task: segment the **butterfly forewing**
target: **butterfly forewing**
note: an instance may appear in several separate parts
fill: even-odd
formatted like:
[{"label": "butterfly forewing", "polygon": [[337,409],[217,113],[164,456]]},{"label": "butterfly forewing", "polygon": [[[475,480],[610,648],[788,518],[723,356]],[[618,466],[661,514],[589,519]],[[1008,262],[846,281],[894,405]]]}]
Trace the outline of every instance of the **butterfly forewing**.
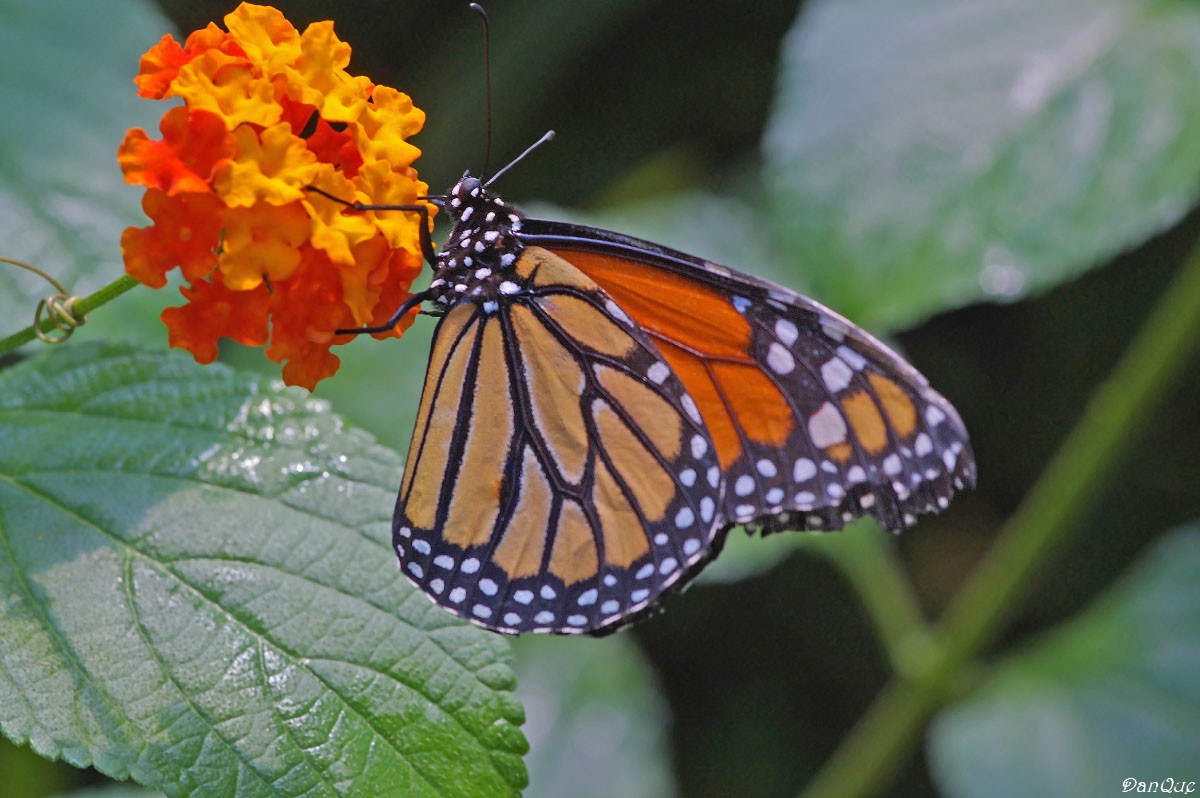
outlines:
[{"label": "butterfly forewing", "polygon": [[770,531],[785,529],[834,529],[867,514],[894,531],[914,522],[916,515],[945,508],[955,489],[974,483],[974,463],[965,429],[953,408],[911,366],[876,339],[823,306],[789,290],[659,246],[604,231],[548,222],[529,222],[522,238],[560,253],[603,287],[653,340],[695,401],[714,441],[726,485],[723,515],[728,523],[743,523]]},{"label": "butterfly forewing", "polygon": [[498,631],[605,632],[645,613],[666,590],[682,585],[715,551],[714,539],[722,524],[722,482],[716,451],[694,400],[653,343],[597,284],[559,257],[531,247],[515,262],[513,294],[502,303],[460,302],[447,311],[436,332],[418,420],[396,510],[393,540],[405,574],[439,604],[470,620]]}]

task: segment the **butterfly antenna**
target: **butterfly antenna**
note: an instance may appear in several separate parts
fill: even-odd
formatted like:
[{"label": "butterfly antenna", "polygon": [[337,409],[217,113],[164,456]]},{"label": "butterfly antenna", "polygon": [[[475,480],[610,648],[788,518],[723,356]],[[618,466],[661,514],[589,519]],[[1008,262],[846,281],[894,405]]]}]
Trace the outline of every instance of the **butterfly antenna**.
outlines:
[{"label": "butterfly antenna", "polygon": [[486,174],[490,165],[490,159],[492,147],[492,96],[490,70],[490,28],[488,15],[483,7],[478,3],[471,2],[468,7],[479,16],[483,24],[484,34],[485,81],[486,107],[486,136],[485,161],[482,174]]},{"label": "butterfly antenna", "polygon": [[553,140],[556,134],[554,130],[548,130],[545,134],[514,159],[507,165],[501,169],[484,184],[485,188],[491,186],[496,180],[540,146]]}]

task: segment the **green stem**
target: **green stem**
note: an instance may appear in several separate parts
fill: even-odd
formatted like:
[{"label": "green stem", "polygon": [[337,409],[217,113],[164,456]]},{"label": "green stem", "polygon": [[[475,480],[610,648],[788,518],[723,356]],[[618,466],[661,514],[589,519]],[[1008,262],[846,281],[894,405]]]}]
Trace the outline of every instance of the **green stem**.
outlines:
[{"label": "green stem", "polygon": [[936,628],[932,662],[927,672],[908,679],[898,673],[807,789],[808,798],[831,796],[866,796],[875,793],[916,743],[920,732],[948,694],[961,670],[993,639],[1038,571],[1047,567],[1072,534],[1079,529],[1093,495],[1141,426],[1150,420],[1154,405],[1166,394],[1172,377],[1182,372],[1200,339],[1200,250],[1195,249],[1105,383],[1089,403],[1084,414],[1011,519],[1004,526],[995,545],[952,602]]},{"label": "green stem", "polygon": [[[123,275],[116,280],[87,297],[80,300],[73,306],[74,315],[80,318],[140,284],[135,279],[127,275]],[[10,351],[36,338],[34,326],[30,325],[24,329],[0,340],[0,354]],[[45,315],[38,326],[45,333],[54,333],[58,329],[52,319]]]},{"label": "green stem", "polygon": [[836,565],[853,588],[874,626],[894,671],[904,673],[923,670],[928,667],[929,649],[932,643],[929,627],[924,618],[919,605],[895,555],[895,551],[886,533],[871,527],[848,530],[845,534],[821,536],[813,549]]}]

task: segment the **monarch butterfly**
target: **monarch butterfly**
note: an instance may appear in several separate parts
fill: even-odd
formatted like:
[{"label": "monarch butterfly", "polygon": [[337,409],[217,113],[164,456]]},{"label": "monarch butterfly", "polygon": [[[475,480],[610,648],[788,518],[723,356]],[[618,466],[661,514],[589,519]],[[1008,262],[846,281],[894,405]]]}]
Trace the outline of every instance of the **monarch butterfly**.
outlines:
[{"label": "monarch butterfly", "polygon": [[606,634],[651,612],[665,595],[686,586],[720,550],[729,528],[831,530],[867,514],[894,532],[946,507],[955,490],[974,485],[975,465],[967,434],[957,412],[916,370],[876,338],[820,304],[783,287],[662,246],[591,227],[527,218],[468,173],[442,198],[429,198],[455,221],[444,249],[434,257],[425,224],[422,244],[435,272],[429,288],[404,302],[391,321],[428,300],[439,309],[426,378],[394,517],[393,542],[406,577],[443,608],[493,631]]}]

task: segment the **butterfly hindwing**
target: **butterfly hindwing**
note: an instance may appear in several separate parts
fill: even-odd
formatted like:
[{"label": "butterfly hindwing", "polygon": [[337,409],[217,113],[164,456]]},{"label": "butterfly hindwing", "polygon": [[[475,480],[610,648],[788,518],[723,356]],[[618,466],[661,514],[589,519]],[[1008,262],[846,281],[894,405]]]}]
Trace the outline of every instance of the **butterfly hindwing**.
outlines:
[{"label": "butterfly hindwing", "polygon": [[439,604],[472,621],[499,631],[606,632],[646,612],[665,591],[683,585],[717,550],[715,538],[722,525],[722,481],[715,448],[692,398],[650,339],[597,284],[561,258],[537,248],[527,248],[515,265],[512,294],[500,303],[458,302],[444,314],[435,335],[417,423],[397,505],[393,539],[405,575]]}]

